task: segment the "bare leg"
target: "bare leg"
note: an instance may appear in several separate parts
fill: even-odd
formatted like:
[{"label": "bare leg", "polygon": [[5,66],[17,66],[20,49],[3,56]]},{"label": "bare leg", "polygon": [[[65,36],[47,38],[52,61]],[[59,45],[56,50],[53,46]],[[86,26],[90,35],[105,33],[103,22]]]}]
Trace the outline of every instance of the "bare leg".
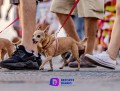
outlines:
[{"label": "bare leg", "polygon": [[120,46],[120,41],[119,43],[120,35],[120,0],[117,0],[116,9],[116,17],[113,28],[112,33],[111,39],[108,49],[108,53],[111,57],[112,59],[116,59]]},{"label": "bare leg", "polygon": [[87,39],[87,43],[85,51],[85,54],[92,54],[94,47],[96,35],[97,29],[97,20],[99,19],[95,18],[84,18],[84,20],[85,26],[84,24],[85,28],[85,37],[89,38]]},{"label": "bare leg", "polygon": [[32,36],[35,30],[36,20],[35,22],[36,10],[36,0],[20,0],[20,8],[19,6],[20,14],[20,19],[22,20],[20,20],[23,32],[22,33],[22,45],[24,45],[27,50],[34,50],[36,54],[37,52],[38,54],[37,50],[37,46],[35,45],[33,45],[32,40]]},{"label": "bare leg", "polygon": [[[80,41],[79,37],[75,29],[75,26],[73,21],[71,17],[70,17],[64,26],[64,28],[68,35],[69,36],[73,38],[77,41]],[[68,15],[57,13],[58,18],[61,24],[63,24],[63,23],[65,20],[67,16]]]}]

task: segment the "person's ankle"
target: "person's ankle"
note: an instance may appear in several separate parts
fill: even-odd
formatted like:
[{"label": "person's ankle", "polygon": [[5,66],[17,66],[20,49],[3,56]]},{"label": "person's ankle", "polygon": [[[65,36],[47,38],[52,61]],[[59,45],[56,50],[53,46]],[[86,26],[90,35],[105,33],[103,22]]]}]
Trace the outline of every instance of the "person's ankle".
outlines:
[{"label": "person's ankle", "polygon": [[109,51],[108,53],[108,49],[106,52],[112,60],[116,60],[116,57],[113,57],[110,53]]},{"label": "person's ankle", "polygon": [[26,51],[31,52],[35,52],[33,53],[38,54],[37,46],[36,45],[34,46],[27,45],[23,44],[20,45],[23,45],[25,47]]},{"label": "person's ankle", "polygon": [[91,52],[85,52],[84,55],[87,54],[93,55],[93,53]]}]

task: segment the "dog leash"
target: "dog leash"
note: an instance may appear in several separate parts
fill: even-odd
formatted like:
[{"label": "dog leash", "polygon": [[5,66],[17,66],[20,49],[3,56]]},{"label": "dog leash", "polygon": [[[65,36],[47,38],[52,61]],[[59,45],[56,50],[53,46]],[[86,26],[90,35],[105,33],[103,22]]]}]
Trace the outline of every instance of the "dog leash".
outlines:
[{"label": "dog leash", "polygon": [[1,31],[0,32],[1,33],[4,31],[13,24],[20,19],[19,18],[18,16],[14,21],[13,21]]},{"label": "dog leash", "polygon": [[76,2],[74,4],[67,17],[60,28],[57,33],[58,35],[59,32],[64,26],[69,18],[76,7],[80,0],[76,0]]},{"label": "dog leash", "polygon": [[72,7],[72,8],[69,13],[67,17],[63,23],[60,28],[55,34],[56,47],[56,52],[55,55],[57,53],[58,49],[58,44],[59,46],[57,36],[60,31],[64,26],[69,18],[76,7],[80,0],[74,0],[76,1]]},{"label": "dog leash", "polygon": [[[62,28],[63,28],[66,23],[68,19],[71,15],[71,14],[76,7],[77,5],[80,0],[76,0],[76,1],[73,6],[71,10],[70,11],[70,12],[62,25],[58,31],[58,33],[57,31],[55,35],[56,35],[57,38],[57,35]],[[18,16],[16,19],[7,26],[1,31],[0,32],[1,33],[4,31],[13,24],[20,19],[19,18]]]}]

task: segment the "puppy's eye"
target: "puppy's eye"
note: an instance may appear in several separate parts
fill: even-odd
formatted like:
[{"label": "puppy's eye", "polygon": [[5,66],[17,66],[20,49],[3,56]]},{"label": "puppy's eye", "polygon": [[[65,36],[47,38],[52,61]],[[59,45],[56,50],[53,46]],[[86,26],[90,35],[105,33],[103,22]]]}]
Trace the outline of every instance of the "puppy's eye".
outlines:
[{"label": "puppy's eye", "polygon": [[37,35],[38,38],[40,38],[40,35]]}]

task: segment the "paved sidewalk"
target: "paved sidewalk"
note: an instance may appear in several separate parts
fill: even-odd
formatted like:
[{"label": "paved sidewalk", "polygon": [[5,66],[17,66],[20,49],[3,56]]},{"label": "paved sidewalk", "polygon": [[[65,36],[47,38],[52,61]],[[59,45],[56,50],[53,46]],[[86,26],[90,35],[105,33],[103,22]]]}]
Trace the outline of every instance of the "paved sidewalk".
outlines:
[{"label": "paved sidewalk", "polygon": [[[55,72],[47,72],[47,70],[43,71],[12,71],[5,69],[0,69],[0,90],[3,91],[38,91],[43,91],[41,90],[48,91],[83,91],[119,91],[120,87],[120,67],[118,66],[116,70],[111,70],[99,67],[95,68],[89,68],[91,69],[85,68],[80,68],[82,69],[78,72],[75,71],[75,69],[71,69],[67,67],[66,68],[62,70],[58,70],[57,66],[54,71]],[[53,77],[63,78],[65,79],[70,78],[74,78],[75,82],[74,81],[74,85],[68,86],[70,85],[65,86],[61,86],[55,87],[49,85],[49,82],[51,78],[55,78]]]}]

